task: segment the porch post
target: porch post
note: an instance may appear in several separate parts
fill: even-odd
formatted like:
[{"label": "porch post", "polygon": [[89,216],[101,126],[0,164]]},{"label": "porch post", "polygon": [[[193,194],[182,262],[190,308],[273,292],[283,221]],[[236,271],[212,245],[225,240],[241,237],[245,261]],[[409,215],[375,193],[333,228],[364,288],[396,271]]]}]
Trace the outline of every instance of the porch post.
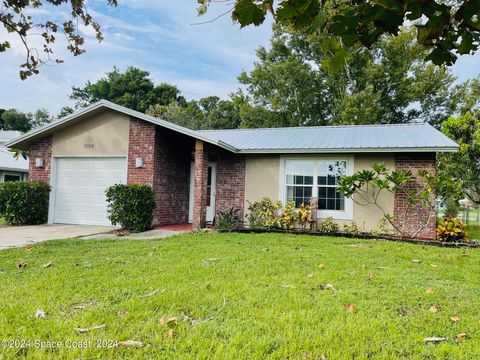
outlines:
[{"label": "porch post", "polygon": [[195,147],[194,181],[194,191],[193,206],[192,223],[194,231],[205,227],[206,223],[207,192],[208,172],[208,156],[202,140],[196,140]]}]

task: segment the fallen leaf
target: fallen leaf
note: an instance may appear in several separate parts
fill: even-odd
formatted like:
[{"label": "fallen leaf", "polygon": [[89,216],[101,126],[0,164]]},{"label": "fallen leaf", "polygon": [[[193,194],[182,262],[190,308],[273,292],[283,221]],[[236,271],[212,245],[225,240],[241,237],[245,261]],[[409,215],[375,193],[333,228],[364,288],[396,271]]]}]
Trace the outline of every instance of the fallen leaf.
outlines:
[{"label": "fallen leaf", "polygon": [[374,274],[368,274],[367,279],[368,281],[372,281],[374,278],[375,277]]},{"label": "fallen leaf", "polygon": [[332,284],[326,284],[325,289],[330,290],[336,291],[336,290]]},{"label": "fallen leaf", "polygon": [[438,266],[439,265],[431,264],[429,265],[433,268],[437,268]]},{"label": "fallen leaf", "polygon": [[26,252],[32,252],[32,245],[28,245],[25,249]]},{"label": "fallen leaf", "polygon": [[128,313],[128,311],[124,309],[122,309],[118,311],[117,314],[118,316],[122,318],[126,317],[126,316]]},{"label": "fallen leaf", "polygon": [[345,304],[344,307],[347,312],[352,312],[350,313],[355,314],[357,310],[356,305],[352,304]]},{"label": "fallen leaf", "polygon": [[93,306],[97,303],[94,301],[90,301],[86,303],[78,303],[74,305],[73,304],[73,309],[79,310],[83,310],[84,308]]},{"label": "fallen leaf", "polygon": [[161,317],[160,322],[162,325],[166,325],[169,327],[173,327],[177,325],[177,318],[175,317],[170,317],[165,315]]},{"label": "fallen leaf", "polygon": [[157,289],[155,290],[150,293],[140,296],[140,298],[145,298],[150,297],[157,294],[158,293],[163,293],[167,290],[164,289],[160,290],[161,289]]},{"label": "fallen leaf", "polygon": [[432,288],[427,288],[426,291],[427,294],[432,294],[436,291]]},{"label": "fallen leaf", "polygon": [[171,339],[174,337],[174,333],[173,329],[170,328],[168,331],[168,338]]},{"label": "fallen leaf", "polygon": [[326,265],[324,264],[320,264],[319,267],[319,269],[325,269],[326,267]]},{"label": "fallen leaf", "polygon": [[384,270],[388,270],[391,268],[380,266],[376,268],[378,268],[379,269]]},{"label": "fallen leaf", "polygon": [[314,276],[314,274],[312,273],[308,274],[307,277],[308,279],[312,279]]},{"label": "fallen leaf", "polygon": [[416,259],[412,259],[412,263],[418,264],[422,262],[421,260]]},{"label": "fallen leaf", "polygon": [[446,341],[448,339],[445,337],[428,337],[423,340],[427,343],[437,343],[442,341]]},{"label": "fallen leaf", "polygon": [[327,359],[323,353],[322,354],[320,358],[320,360],[327,360]]},{"label": "fallen leaf", "polygon": [[127,341],[122,341],[118,342],[117,346],[132,347],[143,347],[143,343],[139,341],[131,340],[125,340]]},{"label": "fallen leaf", "polygon": [[435,306],[431,306],[429,310],[433,313],[437,313],[438,312],[438,308]]},{"label": "fallen leaf", "polygon": [[461,319],[460,318],[456,316],[453,316],[448,318],[453,322],[457,322]]},{"label": "fallen leaf", "polygon": [[285,284],[281,284],[280,286],[286,288],[295,288],[295,286],[293,285],[287,284],[283,283]]},{"label": "fallen leaf", "polygon": [[53,262],[49,261],[49,262],[43,265],[42,268],[48,268],[52,266],[53,266]]},{"label": "fallen leaf", "polygon": [[469,256],[469,255],[465,250],[462,254],[462,256]]},{"label": "fallen leaf", "polygon": [[74,328],[75,331],[81,334],[85,334],[89,332],[89,331],[101,329],[107,328],[105,324],[102,325],[100,325],[89,328]]},{"label": "fallen leaf", "polygon": [[20,262],[16,264],[16,267],[19,269],[25,269],[27,267],[27,263],[21,262]]},{"label": "fallen leaf", "polygon": [[463,340],[469,337],[467,333],[462,332],[462,333],[457,334],[456,337],[457,340]]},{"label": "fallen leaf", "polygon": [[35,318],[38,319],[46,319],[46,314],[44,310],[40,309],[38,309],[35,314]]}]

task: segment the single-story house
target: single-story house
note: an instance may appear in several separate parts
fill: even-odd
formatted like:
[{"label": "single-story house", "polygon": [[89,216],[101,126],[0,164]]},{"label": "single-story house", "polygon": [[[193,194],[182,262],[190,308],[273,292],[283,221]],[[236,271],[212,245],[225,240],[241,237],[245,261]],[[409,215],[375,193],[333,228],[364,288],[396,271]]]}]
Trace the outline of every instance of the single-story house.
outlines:
[{"label": "single-story house", "polygon": [[[136,183],[152,185],[156,195],[153,225],[192,223],[194,228],[200,228],[212,221],[218,210],[238,208],[243,217],[249,202],[257,201],[264,197],[280,201],[294,200],[297,205],[318,196],[318,219],[331,216],[340,223],[355,221],[363,230],[373,230],[382,218],[380,211],[373,207],[363,207],[344,197],[336,188],[337,174],[350,174],[358,170],[370,168],[374,162],[384,161],[390,169],[427,169],[435,171],[437,152],[456,151],[458,145],[428,124],[311,127],[196,131],[102,100],[73,114],[35,130],[9,143],[9,147],[30,150],[29,179],[44,181],[52,185],[49,215],[49,223],[98,224],[107,225],[105,189],[115,183]],[[397,216],[402,216],[406,201],[399,196],[385,194],[381,200],[385,208]],[[425,238],[435,237],[435,220],[418,235]],[[421,217],[423,208],[407,215],[413,224]]]},{"label": "single-story house", "polygon": [[21,156],[17,159],[15,159],[14,154],[8,150],[5,144],[12,141],[14,139],[19,137],[23,134],[18,131],[0,131],[0,182],[21,181],[26,180],[28,171],[28,161]]}]

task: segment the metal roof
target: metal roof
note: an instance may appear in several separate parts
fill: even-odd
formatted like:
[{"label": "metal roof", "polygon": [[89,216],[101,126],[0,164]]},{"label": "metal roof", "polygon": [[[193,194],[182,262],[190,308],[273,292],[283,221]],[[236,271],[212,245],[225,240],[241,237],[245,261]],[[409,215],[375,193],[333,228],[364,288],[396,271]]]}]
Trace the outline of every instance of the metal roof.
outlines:
[{"label": "metal roof", "polygon": [[420,123],[416,124],[388,125],[327,126],[309,127],[218,130],[205,130],[197,132],[226,143],[236,148],[238,153],[280,153],[363,152],[423,152],[454,151],[458,150],[458,145],[442,133],[428,124]]},{"label": "metal roof", "polygon": [[5,171],[9,171],[28,172],[28,161],[21,156],[20,155],[18,160],[14,159],[14,154],[9,151],[6,147],[0,145],[0,170]]},{"label": "metal roof", "polygon": [[314,153],[379,152],[428,152],[455,151],[459,148],[456,143],[428,124],[380,125],[342,126],[297,127],[283,128],[239,129],[225,130],[204,130],[196,131],[124,107],[105,100],[102,100],[77,112],[34,130],[8,143],[7,147],[16,147],[20,149],[27,149],[30,142],[59,130],[68,125],[107,109],[111,109],[183,134],[218,146],[234,153]]}]

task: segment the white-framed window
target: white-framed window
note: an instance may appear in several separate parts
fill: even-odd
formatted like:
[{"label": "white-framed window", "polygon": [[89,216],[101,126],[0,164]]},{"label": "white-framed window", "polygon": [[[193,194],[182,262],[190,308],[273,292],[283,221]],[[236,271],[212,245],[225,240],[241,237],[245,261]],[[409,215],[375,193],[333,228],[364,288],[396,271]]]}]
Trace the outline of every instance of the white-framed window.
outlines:
[{"label": "white-framed window", "polygon": [[21,181],[22,179],[22,175],[18,174],[9,173],[5,173],[4,176],[4,182],[12,182]]},{"label": "white-framed window", "polygon": [[351,199],[347,199],[338,189],[338,180],[345,175],[351,175],[353,172],[353,156],[349,155],[334,155],[328,156],[312,156],[303,158],[286,156],[281,158],[280,171],[280,181],[279,198],[284,202],[291,200],[295,202],[297,209],[302,203],[309,204],[312,196],[318,198],[318,212],[317,216],[320,218],[332,217],[339,220],[353,220],[353,203]]}]

